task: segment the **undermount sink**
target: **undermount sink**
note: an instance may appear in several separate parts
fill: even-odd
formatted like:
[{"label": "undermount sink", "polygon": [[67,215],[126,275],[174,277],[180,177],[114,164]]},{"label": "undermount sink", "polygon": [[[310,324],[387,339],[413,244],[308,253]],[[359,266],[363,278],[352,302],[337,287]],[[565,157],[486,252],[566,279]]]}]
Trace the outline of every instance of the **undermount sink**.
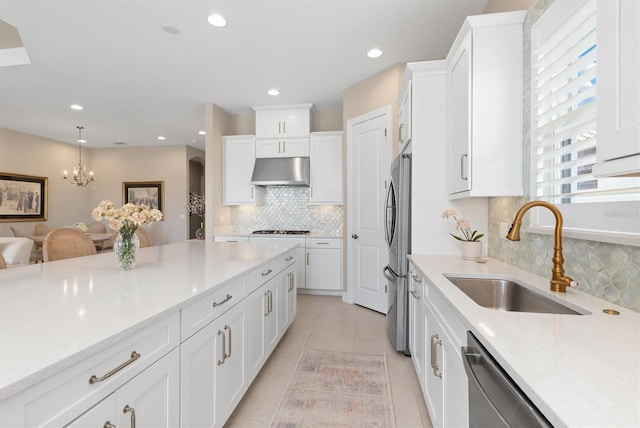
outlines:
[{"label": "undermount sink", "polygon": [[582,314],[570,308],[509,279],[444,276],[479,305],[488,308],[504,311],[563,314],[578,315]]}]

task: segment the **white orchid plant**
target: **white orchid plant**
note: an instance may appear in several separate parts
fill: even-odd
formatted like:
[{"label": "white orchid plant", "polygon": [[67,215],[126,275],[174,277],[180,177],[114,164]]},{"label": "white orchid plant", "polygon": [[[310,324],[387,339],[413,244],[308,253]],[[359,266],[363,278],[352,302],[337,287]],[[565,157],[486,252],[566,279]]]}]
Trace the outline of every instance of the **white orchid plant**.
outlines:
[{"label": "white orchid plant", "polygon": [[134,233],[138,226],[145,224],[149,224],[163,219],[163,213],[156,209],[150,209],[146,204],[137,205],[132,203],[128,203],[119,208],[115,208],[114,203],[108,200],[102,200],[99,204],[92,212],[92,216],[97,222],[102,219],[106,219],[110,221],[109,226],[112,230],[120,232],[123,234],[129,234]]},{"label": "white orchid plant", "polygon": [[464,214],[461,216],[457,213],[455,209],[449,209],[444,211],[440,218],[445,219],[452,218],[455,222],[456,226],[456,230],[460,230],[460,235],[456,235],[452,233],[449,234],[457,240],[462,241],[472,242],[480,240],[484,235],[476,230],[472,230],[470,223],[464,216]]}]

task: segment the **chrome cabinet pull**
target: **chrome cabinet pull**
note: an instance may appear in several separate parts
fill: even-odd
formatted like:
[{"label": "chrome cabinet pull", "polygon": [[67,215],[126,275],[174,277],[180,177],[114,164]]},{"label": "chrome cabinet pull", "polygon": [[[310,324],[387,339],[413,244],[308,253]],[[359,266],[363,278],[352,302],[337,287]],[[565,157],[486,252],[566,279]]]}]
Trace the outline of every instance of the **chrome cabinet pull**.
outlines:
[{"label": "chrome cabinet pull", "polygon": [[404,141],[402,136],[402,132],[404,127],[404,123],[401,123],[399,127],[399,142],[401,145]]},{"label": "chrome cabinet pull", "polygon": [[416,290],[411,290],[410,293],[415,299],[419,300],[420,298],[415,291]]},{"label": "chrome cabinet pull", "polygon": [[290,279],[289,287],[289,291],[293,291],[295,288],[295,281],[293,272],[288,274]]},{"label": "chrome cabinet pull", "polygon": [[131,424],[131,428],[136,428],[136,421],[135,410],[131,407],[128,405],[126,405],[123,410],[123,413],[131,412],[130,420],[131,418],[130,426]]},{"label": "chrome cabinet pull", "polygon": [[330,245],[330,242],[316,242],[317,245]]},{"label": "chrome cabinet pull", "polygon": [[431,336],[431,366],[433,370],[435,376],[442,378],[442,373],[438,371],[440,370],[438,365],[437,356],[437,348],[436,350],[437,345],[442,345],[442,341],[439,338],[438,334],[436,334]]},{"label": "chrome cabinet pull", "polygon": [[289,261],[293,259],[293,256],[289,256],[284,260],[288,262]]},{"label": "chrome cabinet pull", "polygon": [[263,301],[264,303],[264,315],[266,318],[269,314],[268,303],[268,292],[263,293],[264,299]]},{"label": "chrome cabinet pull", "polygon": [[283,134],[286,134],[286,121],[281,122],[283,123]]},{"label": "chrome cabinet pull", "polygon": [[266,276],[272,273],[272,271],[273,270],[269,269],[267,271],[262,273],[261,275],[264,276]]},{"label": "chrome cabinet pull", "polygon": [[310,186],[310,198],[313,199],[313,186]]},{"label": "chrome cabinet pull", "polygon": [[278,133],[281,134],[282,132],[282,128],[281,130],[282,126],[282,122],[280,121],[279,121],[279,129]]},{"label": "chrome cabinet pull", "polygon": [[222,336],[222,353],[221,351],[222,358],[216,362],[219,365],[225,364],[224,363],[227,357],[226,354],[226,345],[225,334],[223,331],[219,330],[218,332],[218,336]]},{"label": "chrome cabinet pull", "polygon": [[466,153],[460,156],[460,178],[463,180],[468,180],[468,175],[466,176],[463,175],[464,169],[464,158],[468,158],[468,154]]},{"label": "chrome cabinet pull", "polygon": [[251,199],[254,199],[254,186],[251,186]]},{"label": "chrome cabinet pull", "polygon": [[135,351],[131,353],[130,359],[120,365],[103,376],[98,378],[96,375],[92,375],[89,380],[89,383],[92,384],[100,382],[114,375],[140,358],[141,354],[140,354]]},{"label": "chrome cabinet pull", "polygon": [[283,153],[286,154],[286,141],[283,141],[282,143],[283,149]]},{"label": "chrome cabinet pull", "polygon": [[268,297],[268,312],[269,314],[272,313],[272,293],[269,289],[269,291],[267,291]]},{"label": "chrome cabinet pull", "polygon": [[307,251],[306,258],[306,264],[309,265],[310,265],[309,258],[310,255]]},{"label": "chrome cabinet pull", "polygon": [[116,425],[112,424],[110,421],[106,421],[104,425],[103,424],[103,428],[116,428]]},{"label": "chrome cabinet pull", "polygon": [[230,327],[231,326],[225,325],[225,330],[228,330],[228,354],[226,354],[225,358],[230,358],[232,354],[232,331]]},{"label": "chrome cabinet pull", "polygon": [[280,155],[281,151],[281,147],[282,141],[278,141],[278,152]]},{"label": "chrome cabinet pull", "polygon": [[422,283],[422,278],[414,274],[413,276],[413,280],[418,283]]},{"label": "chrome cabinet pull", "polygon": [[215,307],[219,306],[227,302],[232,299],[232,295],[228,294],[227,294],[225,299],[219,302],[213,302],[212,306]]}]

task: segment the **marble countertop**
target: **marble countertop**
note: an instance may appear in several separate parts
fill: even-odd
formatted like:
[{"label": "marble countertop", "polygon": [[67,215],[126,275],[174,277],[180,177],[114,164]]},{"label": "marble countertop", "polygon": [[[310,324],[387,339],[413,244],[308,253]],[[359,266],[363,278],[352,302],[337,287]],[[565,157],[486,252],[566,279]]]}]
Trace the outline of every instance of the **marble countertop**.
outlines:
[{"label": "marble countertop", "polygon": [[[591,426],[595,427],[640,426],[640,314],[570,288],[565,293],[549,292],[549,280],[493,259],[484,264],[466,261],[454,256],[411,255],[411,259],[442,295],[451,307],[533,402],[541,410],[554,426]],[[516,279],[571,307],[578,308],[588,315],[562,315],[498,311],[481,307],[444,277],[450,274],[465,276],[483,276]],[[607,308],[618,310],[620,315],[608,315],[602,312]]]},{"label": "marble countertop", "polygon": [[252,243],[217,243],[201,241],[188,241],[181,243],[139,249],[135,269],[130,271],[120,271],[114,254],[110,253],[0,270],[0,401],[50,376],[193,302],[203,293],[247,272],[276,257],[294,246],[285,244],[268,246]]}]

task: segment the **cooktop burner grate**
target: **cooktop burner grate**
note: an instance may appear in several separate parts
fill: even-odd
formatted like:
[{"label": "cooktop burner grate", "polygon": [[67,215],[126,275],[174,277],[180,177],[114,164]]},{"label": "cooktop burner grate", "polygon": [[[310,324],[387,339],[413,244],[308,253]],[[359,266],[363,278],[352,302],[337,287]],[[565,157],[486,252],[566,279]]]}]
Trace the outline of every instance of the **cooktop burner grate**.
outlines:
[{"label": "cooktop burner grate", "polygon": [[309,230],[257,230],[252,232],[252,234],[263,235],[304,235],[309,234]]}]

